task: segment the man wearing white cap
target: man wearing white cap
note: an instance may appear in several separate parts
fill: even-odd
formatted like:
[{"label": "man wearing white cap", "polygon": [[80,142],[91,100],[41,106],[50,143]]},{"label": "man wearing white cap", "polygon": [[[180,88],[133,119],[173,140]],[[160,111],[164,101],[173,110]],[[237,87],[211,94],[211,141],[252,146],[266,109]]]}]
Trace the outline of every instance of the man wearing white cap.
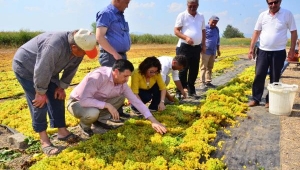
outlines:
[{"label": "man wearing white cap", "polygon": [[[17,79],[23,88],[24,89],[28,105],[32,119],[32,125],[35,132],[39,133],[42,149],[45,154],[50,155],[54,155],[59,153],[60,149],[54,146],[51,142],[46,132],[47,126],[47,111],[49,118],[51,128],[58,128],[58,139],[70,143],[76,142],[78,137],[66,129],[65,114],[65,90],[70,84],[85,54],[86,55],[91,58],[97,57],[96,40],[95,35],[89,31],[84,29],[69,32],[43,33],[35,37],[20,47],[17,51],[13,59],[13,70]],[[62,72],[61,76],[58,75]]]},{"label": "man wearing white cap", "polygon": [[220,41],[219,30],[217,26],[219,19],[217,16],[213,15],[209,20],[208,24],[207,24],[205,29],[206,31],[206,48],[205,53],[203,53],[201,58],[200,61],[200,81],[201,79],[200,89],[204,89],[207,87],[215,87],[213,86],[215,85],[211,84],[212,78],[212,70],[214,66],[215,59],[216,57],[221,55],[219,47],[220,45]]}]

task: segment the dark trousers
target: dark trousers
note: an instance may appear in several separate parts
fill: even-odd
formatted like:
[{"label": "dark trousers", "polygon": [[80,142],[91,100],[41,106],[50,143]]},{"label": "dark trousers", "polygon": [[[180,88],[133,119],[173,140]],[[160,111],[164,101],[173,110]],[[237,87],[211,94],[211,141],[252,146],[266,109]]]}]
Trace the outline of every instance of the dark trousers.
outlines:
[{"label": "dark trousers", "polygon": [[[98,59],[101,66],[103,66],[112,67],[116,60],[113,56],[114,55],[112,55],[104,50],[100,50],[100,52],[99,59]],[[118,53],[122,56],[123,59],[127,59],[127,57],[126,52],[122,53]]]},{"label": "dark trousers", "polygon": [[32,102],[35,98],[35,94],[36,94],[33,81],[28,80],[21,77],[16,73],[15,74],[17,79],[23,88],[25,92],[27,102],[31,115],[32,121],[32,125],[35,132],[41,132],[46,130],[47,128],[47,111],[49,118],[50,122],[50,126],[53,128],[59,128],[66,127],[65,116],[65,101],[63,100],[59,100],[54,98],[55,90],[58,86],[54,83],[50,82],[48,86],[48,89],[46,93],[48,99],[48,103],[47,103],[41,108],[37,108],[33,106],[33,102]]},{"label": "dark trousers", "polygon": [[199,70],[199,66],[201,49],[201,45],[192,46],[184,43],[181,43],[180,48],[179,46],[176,50],[176,55],[185,55],[186,57],[188,62],[187,67],[186,67],[182,70],[179,73],[179,78],[183,87],[188,89],[188,93],[190,94],[194,94],[196,93],[195,88],[195,82],[197,78]]},{"label": "dark trousers", "polygon": [[[143,103],[147,103],[147,102],[151,101],[150,106],[149,104],[149,109],[156,110],[158,110],[158,106],[160,102],[161,92],[159,89],[159,87],[157,83],[153,85],[153,87],[148,90],[139,89],[139,94],[138,94],[141,99]],[[131,108],[135,109],[134,107]]]},{"label": "dark trousers", "polygon": [[[286,58],[286,50],[274,51],[266,51],[259,49],[258,58],[257,56],[256,63],[255,76],[252,88],[252,96],[254,101],[260,102],[262,97],[265,85],[265,81],[267,74],[269,68],[270,70],[270,83],[276,82],[280,82],[279,81],[281,73],[281,69],[283,68],[284,62]],[[267,104],[269,101],[269,95],[267,94],[266,99]]]}]

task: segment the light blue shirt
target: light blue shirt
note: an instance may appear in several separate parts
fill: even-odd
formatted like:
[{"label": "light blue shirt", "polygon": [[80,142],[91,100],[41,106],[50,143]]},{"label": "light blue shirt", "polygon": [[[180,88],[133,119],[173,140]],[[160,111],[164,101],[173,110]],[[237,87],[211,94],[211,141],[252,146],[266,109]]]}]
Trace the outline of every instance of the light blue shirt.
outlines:
[{"label": "light blue shirt", "polygon": [[103,10],[98,12],[96,18],[96,26],[99,27],[106,27],[107,29],[106,35],[105,37],[109,43],[117,52],[122,52],[120,53],[127,52],[130,48],[131,43],[129,31],[129,26],[124,17],[123,12],[119,11],[116,7],[111,4],[110,4]]},{"label": "light blue shirt", "polygon": [[212,28],[208,25],[206,25],[206,54],[209,55],[216,55],[217,46],[220,45],[220,40],[219,31],[217,27]]}]

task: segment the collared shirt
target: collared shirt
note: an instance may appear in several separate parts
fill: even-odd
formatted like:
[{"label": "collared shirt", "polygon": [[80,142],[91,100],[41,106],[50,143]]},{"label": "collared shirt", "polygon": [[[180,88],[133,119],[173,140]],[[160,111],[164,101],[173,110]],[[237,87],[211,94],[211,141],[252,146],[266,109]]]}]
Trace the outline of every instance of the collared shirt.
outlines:
[{"label": "collared shirt", "polygon": [[[190,14],[189,14],[187,10],[178,15],[175,23],[175,27],[182,27],[181,31],[183,34],[188,36],[193,39],[194,43],[194,45],[198,45],[201,44],[202,40],[202,30],[206,29],[205,28],[205,20],[203,15],[197,12],[195,16],[193,16]],[[181,39],[180,38],[178,43],[180,47],[181,42],[182,43],[187,43],[185,40]]]},{"label": "collared shirt", "polygon": [[145,118],[152,116],[149,110],[133,93],[127,84],[127,83],[115,85],[112,75],[112,67],[100,67],[86,75],[82,81],[73,89],[70,95],[70,98],[78,100],[82,107],[93,107],[101,109],[104,109],[107,100],[113,98],[123,95],[129,100],[131,104],[132,104],[143,114]]},{"label": "collared shirt", "polygon": [[[66,89],[70,85],[71,81],[74,76],[83,57],[77,57],[73,56],[68,39],[69,34],[72,34],[72,32],[57,32],[55,33],[43,33],[35,37],[20,47],[17,51],[13,59],[13,70],[19,75],[23,78],[32,81],[33,79],[35,90],[41,94],[45,94],[48,88],[50,81],[54,83],[61,88]],[[61,76],[59,76],[59,72],[63,72]]]},{"label": "collared shirt", "polygon": [[[106,27],[107,29],[106,35],[105,37],[109,43],[117,52],[121,52],[122,53],[127,52],[130,48],[131,43],[129,31],[129,26],[124,17],[123,12],[119,11],[116,7],[111,4],[110,4],[103,10],[98,12],[96,18],[96,26],[99,27]],[[100,47],[102,50],[101,46]]]},{"label": "collared shirt", "polygon": [[132,75],[131,78],[131,88],[134,94],[138,94],[139,93],[139,89],[146,90],[148,90],[152,88],[155,83],[157,83],[159,87],[160,90],[166,90],[166,86],[164,82],[160,73],[157,74],[150,78],[149,83],[147,84],[145,76],[141,75],[139,72],[139,70],[135,70]]},{"label": "collared shirt", "polygon": [[169,56],[160,56],[162,57],[158,57],[159,62],[160,60],[161,66],[161,73],[160,73],[164,82],[166,82],[167,77],[171,72],[172,74],[173,81],[178,81],[179,79],[179,71],[177,70],[173,70],[172,67],[172,62],[174,58]]},{"label": "collared shirt", "polygon": [[209,55],[216,55],[217,46],[221,45],[220,44],[220,38],[218,28],[216,27],[211,28],[208,23],[208,25],[206,25],[206,54]]},{"label": "collared shirt", "polygon": [[280,9],[273,17],[269,12],[269,10],[262,12],[259,16],[254,29],[260,31],[261,31],[260,38],[260,44],[259,48],[266,51],[275,51],[282,50],[286,48],[287,40],[288,40],[287,33],[288,30],[291,31],[297,30],[294,18],[292,13],[286,9],[280,8]]}]

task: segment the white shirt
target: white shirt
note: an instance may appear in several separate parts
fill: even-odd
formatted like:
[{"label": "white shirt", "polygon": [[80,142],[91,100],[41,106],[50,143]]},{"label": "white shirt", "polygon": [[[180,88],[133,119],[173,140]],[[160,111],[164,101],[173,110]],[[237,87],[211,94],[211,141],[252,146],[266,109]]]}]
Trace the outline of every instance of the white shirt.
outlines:
[{"label": "white shirt", "polygon": [[[193,16],[190,14],[189,14],[187,10],[183,12],[182,12],[177,16],[175,24],[175,27],[182,27],[181,31],[183,34],[188,36],[193,39],[194,43],[194,45],[198,45],[201,44],[202,40],[202,30],[206,29],[205,28],[205,20],[203,15],[197,12],[195,16]],[[181,42],[182,43],[187,43],[185,40],[181,39],[180,38],[178,43],[180,47]]]},{"label": "white shirt", "polygon": [[273,16],[269,13],[269,9],[261,13],[258,18],[257,22],[254,29],[257,30],[261,31],[260,38],[260,44],[259,48],[266,51],[275,51],[282,50],[286,48],[287,40],[288,40],[287,33],[288,30],[291,31],[297,30],[294,18],[292,13],[289,11],[285,9],[280,8],[280,10]]},{"label": "white shirt", "polygon": [[161,66],[161,74],[164,82],[166,82],[167,77],[171,72],[172,74],[173,81],[178,81],[179,79],[179,72],[178,70],[174,70],[172,69],[172,65],[173,57],[167,56],[160,56],[162,57],[158,57],[159,62],[160,60]]}]

